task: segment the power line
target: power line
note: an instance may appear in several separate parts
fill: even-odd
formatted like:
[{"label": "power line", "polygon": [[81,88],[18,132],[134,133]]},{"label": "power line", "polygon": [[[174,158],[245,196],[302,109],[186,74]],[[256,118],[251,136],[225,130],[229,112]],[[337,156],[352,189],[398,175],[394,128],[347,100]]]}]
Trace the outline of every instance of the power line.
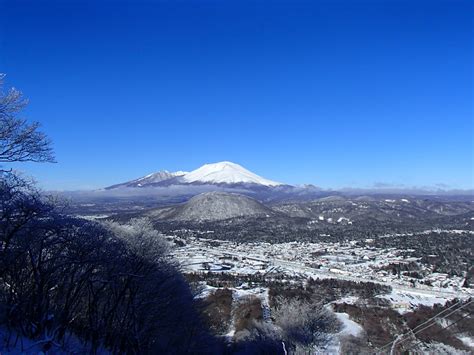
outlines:
[{"label": "power line", "polygon": [[[415,335],[428,328],[432,326],[437,323],[432,323],[421,329],[417,329],[422,326],[434,320],[447,311],[451,309],[462,302],[462,299],[456,303],[445,309],[421,324],[400,336],[400,335],[394,340],[386,344],[379,348],[379,352],[383,350],[387,347],[398,341],[400,343],[406,340],[405,336],[410,335]],[[440,319],[445,319],[445,318],[466,307],[474,302],[473,299],[467,303],[445,315]]]},{"label": "power line", "polygon": [[[412,334],[415,338],[416,339],[416,334],[418,334],[427,329],[437,324],[438,323],[434,322],[430,324],[421,329],[420,329],[415,332],[412,331],[407,334]],[[440,318],[441,319],[445,319],[451,315],[455,313],[463,308],[467,307],[470,303],[474,302],[474,301],[470,301],[470,302],[456,309]],[[398,345],[410,338],[403,338],[405,339],[401,339],[397,344]]]},{"label": "power line", "polygon": [[410,334],[418,328],[426,324],[431,321],[435,318],[450,310],[452,308],[462,303],[462,300],[459,300],[459,301],[450,306],[451,307],[446,308],[424,322],[420,324],[413,329],[412,329],[408,332],[397,336],[396,339],[389,342],[378,349],[381,350],[391,345],[395,340],[403,338],[405,335]]},{"label": "power line", "polygon": [[[446,308],[432,317],[426,321],[418,325],[410,331],[410,333],[417,330],[419,328],[428,323],[435,318],[439,317],[440,316],[444,313],[455,307],[463,302],[464,301],[460,300],[459,301],[447,308]],[[445,317],[444,315],[443,318]]]},{"label": "power line", "polygon": [[[449,316],[462,309],[466,307],[471,303],[474,302],[474,301],[471,301],[467,303],[445,315],[442,317],[441,318],[441,319],[445,319]],[[413,333],[415,335],[432,326],[436,324],[435,322],[434,322],[419,330]]]},{"label": "power line", "polygon": [[[468,312],[468,313],[457,320],[448,325],[449,326],[443,327],[433,335],[437,335],[443,331],[449,328],[457,323],[473,314],[473,312]],[[421,344],[425,343],[422,341],[418,341],[408,348],[404,350],[408,350],[420,344]]]}]

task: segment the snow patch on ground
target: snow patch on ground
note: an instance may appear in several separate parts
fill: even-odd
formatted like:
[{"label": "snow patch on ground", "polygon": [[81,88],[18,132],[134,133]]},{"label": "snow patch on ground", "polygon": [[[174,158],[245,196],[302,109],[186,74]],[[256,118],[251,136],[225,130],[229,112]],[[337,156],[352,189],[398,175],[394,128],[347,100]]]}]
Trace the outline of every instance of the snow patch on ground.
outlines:
[{"label": "snow patch on ground", "polygon": [[467,346],[473,349],[474,351],[474,338],[470,336],[464,335],[459,335],[458,338],[460,340]]},{"label": "snow patch on ground", "polygon": [[341,324],[341,330],[331,336],[331,339],[327,345],[325,351],[320,354],[341,354],[341,342],[345,337],[352,336],[357,337],[361,336],[364,332],[363,327],[356,322],[350,319],[349,314],[345,313],[339,313],[334,311],[332,304],[335,303],[341,303],[347,301],[347,303],[356,302],[358,297],[346,297],[330,303],[325,306],[326,309],[334,314]]},{"label": "snow patch on ground", "polygon": [[334,313],[338,319],[342,324],[342,329],[339,333],[339,335],[346,336],[351,335],[355,337],[356,337],[363,333],[363,329],[359,324],[355,322],[350,319],[349,314],[345,313],[340,313],[334,312]]},{"label": "snow patch on ground", "polygon": [[356,304],[359,299],[359,297],[355,296],[348,296],[339,299],[331,303],[336,303],[341,304],[345,303],[346,304]]},{"label": "snow patch on ground", "polygon": [[195,298],[200,299],[205,299],[217,290],[218,288],[208,285],[204,282],[201,282],[200,285],[202,287],[199,291],[199,292],[195,297]]},{"label": "snow patch on ground", "polygon": [[240,287],[234,288],[228,288],[231,290],[235,293],[237,301],[238,300],[244,297],[253,295],[254,296],[258,297],[262,302],[263,303],[267,303],[268,305],[269,299],[268,293],[269,289],[264,287],[248,288],[247,289],[247,284],[243,283]]},{"label": "snow patch on ground", "polygon": [[441,298],[415,292],[400,291],[392,290],[392,293],[376,296],[380,298],[386,299],[391,302],[392,306],[395,310],[401,314],[407,313],[412,311],[417,308],[421,305],[432,307],[436,304],[440,304],[443,305],[447,302],[447,298]]}]

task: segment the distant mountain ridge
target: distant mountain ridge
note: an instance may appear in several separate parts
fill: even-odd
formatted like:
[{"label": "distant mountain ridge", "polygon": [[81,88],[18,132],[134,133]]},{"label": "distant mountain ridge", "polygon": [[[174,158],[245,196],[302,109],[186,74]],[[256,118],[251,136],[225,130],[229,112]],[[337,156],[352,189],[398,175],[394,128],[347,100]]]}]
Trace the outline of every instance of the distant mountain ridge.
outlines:
[{"label": "distant mountain ridge", "polygon": [[184,202],[197,195],[208,192],[224,192],[244,195],[265,203],[307,201],[329,196],[346,196],[350,197],[367,196],[390,196],[394,195],[413,196],[447,196],[456,195],[461,200],[474,200],[473,191],[430,191],[411,189],[347,189],[337,190],[325,189],[312,185],[293,185],[277,182],[260,176],[250,171],[238,164],[226,161],[216,163],[206,164],[190,172],[181,171],[171,172],[166,170],[157,172],[129,181],[113,185],[102,189],[89,191],[65,192],[64,194],[76,200],[89,201],[102,201],[125,200],[138,202],[153,201],[164,204]]},{"label": "distant mountain ridge", "polygon": [[118,184],[107,187],[106,189],[112,189],[128,187],[142,187],[149,186],[155,184],[175,178],[187,174],[187,172],[180,171],[176,172],[170,172],[166,170],[163,171],[155,172],[140,178],[123,183]]},{"label": "distant mountain ridge", "polygon": [[157,186],[182,185],[190,184],[223,185],[253,185],[265,187],[271,187],[284,186],[284,184],[264,178],[246,169],[240,165],[229,161],[225,161],[211,164],[206,164],[190,172],[179,171],[177,172],[159,171],[137,179],[126,182],[113,185],[105,188],[107,190],[122,188],[141,188]]},{"label": "distant mountain ridge", "polygon": [[424,221],[433,220],[432,227],[438,226],[438,222],[454,220],[471,228],[474,222],[474,204],[470,201],[440,201],[435,198],[431,199],[410,197],[396,197],[388,198],[379,196],[375,197],[365,196],[354,197],[340,196],[330,196],[314,199],[310,201],[300,201],[273,203],[266,203],[245,195],[234,193],[213,191],[199,194],[194,196],[185,202],[145,211],[143,215],[154,221],[195,222],[218,221],[233,219],[275,218],[274,220],[294,219],[292,223],[324,226],[349,225],[395,224],[402,226],[409,221],[413,226],[420,220]]}]

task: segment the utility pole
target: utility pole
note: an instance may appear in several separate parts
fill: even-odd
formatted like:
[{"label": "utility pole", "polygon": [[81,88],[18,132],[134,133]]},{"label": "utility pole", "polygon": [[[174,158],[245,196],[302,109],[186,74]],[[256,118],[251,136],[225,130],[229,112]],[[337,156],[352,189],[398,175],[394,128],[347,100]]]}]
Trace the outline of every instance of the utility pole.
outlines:
[{"label": "utility pole", "polygon": [[399,340],[403,337],[403,334],[399,334],[401,335],[397,335],[396,339],[394,341],[392,346],[390,350],[390,355],[394,355],[395,353],[396,345]]}]

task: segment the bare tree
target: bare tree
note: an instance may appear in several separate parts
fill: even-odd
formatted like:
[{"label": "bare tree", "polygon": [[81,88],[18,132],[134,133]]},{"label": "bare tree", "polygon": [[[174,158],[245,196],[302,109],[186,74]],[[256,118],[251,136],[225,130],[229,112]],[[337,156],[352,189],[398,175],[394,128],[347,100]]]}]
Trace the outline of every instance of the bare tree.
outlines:
[{"label": "bare tree", "polygon": [[275,325],[281,329],[288,348],[294,350],[295,353],[307,353],[312,352],[320,346],[326,345],[329,339],[329,334],[339,331],[340,325],[336,317],[332,314],[321,304],[309,302],[294,298],[292,299],[278,298],[276,302],[277,304],[272,313],[275,319]]},{"label": "bare tree", "polygon": [[0,163],[13,162],[24,162],[28,161],[37,162],[55,162],[50,140],[46,135],[38,130],[39,126],[38,122],[29,123],[18,115],[25,108],[28,102],[23,96],[21,92],[13,88],[5,92],[3,89],[3,84],[4,74],[0,74]]}]

